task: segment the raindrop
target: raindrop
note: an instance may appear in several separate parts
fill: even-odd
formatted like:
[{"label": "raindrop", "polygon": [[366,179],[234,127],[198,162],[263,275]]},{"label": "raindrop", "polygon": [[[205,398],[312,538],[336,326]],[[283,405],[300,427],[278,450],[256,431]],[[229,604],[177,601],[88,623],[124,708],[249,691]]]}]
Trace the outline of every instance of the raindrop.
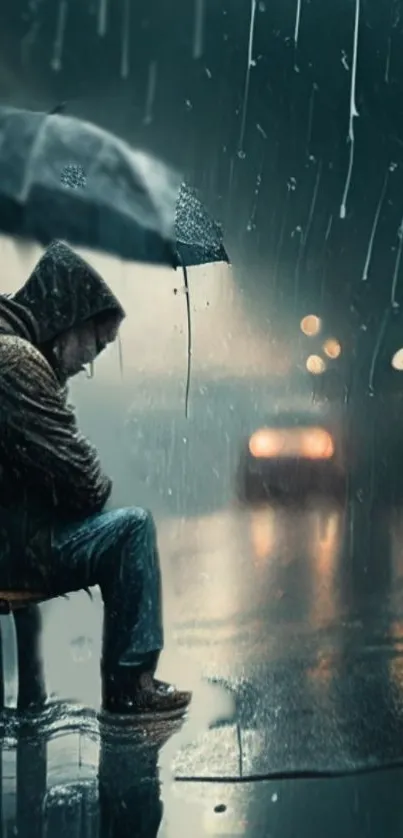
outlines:
[{"label": "raindrop", "polygon": [[299,32],[300,28],[301,10],[302,0],[297,0],[296,13],[295,25],[294,34],[294,42],[296,47],[298,46]]},{"label": "raindrop", "polygon": [[24,15],[24,19],[28,24],[28,30],[25,36],[21,40],[21,54],[22,62],[25,63],[29,60],[31,50],[34,44],[41,26],[39,15],[43,0],[29,0],[28,5],[28,10],[26,15]]},{"label": "raindrop", "polygon": [[122,27],[122,40],[121,63],[121,76],[124,80],[128,78],[130,70],[130,4],[131,0],[124,0]]},{"label": "raindrop", "polygon": [[387,54],[386,56],[385,71],[384,80],[386,84],[389,84],[390,72],[391,51],[392,43],[392,39],[391,32],[388,38]]},{"label": "raindrop", "polygon": [[341,60],[342,64],[346,71],[349,71],[350,69],[348,62],[348,59],[347,54],[345,50],[342,50],[341,55]]},{"label": "raindrop", "polygon": [[189,111],[193,109],[193,106],[190,100],[188,99],[185,100],[185,105],[187,109]]},{"label": "raindrop", "polygon": [[208,78],[210,79],[212,78],[212,74],[210,70],[206,66],[205,71],[205,72]]},{"label": "raindrop", "polygon": [[331,231],[333,222],[333,215],[330,215],[329,220],[326,231],[325,236],[325,241],[328,241]]},{"label": "raindrop", "polygon": [[390,80],[390,66],[391,62],[392,42],[392,38],[393,30],[399,25],[400,21],[400,10],[398,6],[393,2],[391,6],[390,21],[390,30],[387,43],[387,48],[385,65],[385,69],[384,80],[387,85]]},{"label": "raindrop", "polygon": [[271,801],[274,803],[278,801],[278,795],[277,793],[273,793],[271,797]]},{"label": "raindrop", "polygon": [[301,227],[298,225],[295,232],[298,233],[300,238],[299,243],[297,261],[295,270],[294,297],[295,303],[297,303],[299,299],[300,273],[300,266],[304,248],[305,238]]},{"label": "raindrop", "polygon": [[311,227],[316,205],[320,182],[322,170],[322,162],[319,163],[318,169],[312,198],[309,212],[308,221],[306,228],[306,231],[302,238],[303,243],[304,247],[308,239]]},{"label": "raindrop", "polygon": [[148,81],[146,100],[145,114],[144,121],[145,124],[151,124],[153,117],[153,111],[155,98],[157,78],[157,61],[152,61],[149,66]]},{"label": "raindrop", "polygon": [[98,13],[98,34],[100,37],[104,37],[106,33],[107,29],[107,8],[108,0],[99,0]]},{"label": "raindrop", "polygon": [[85,188],[86,184],[86,176],[83,168],[80,164],[70,163],[64,166],[61,172],[60,178],[61,182],[65,187],[73,189]]},{"label": "raindrop", "polygon": [[258,131],[263,137],[265,139],[267,139],[267,135],[262,127],[258,122],[256,125],[256,127]]},{"label": "raindrop", "polygon": [[120,332],[118,335],[117,345],[118,347],[118,354],[119,368],[121,376],[122,378],[123,376],[124,369],[123,358],[123,351],[121,337]]},{"label": "raindrop", "polygon": [[204,29],[205,0],[195,0],[194,34],[193,41],[193,57],[195,60],[200,59],[203,53]]},{"label": "raindrop", "polygon": [[53,55],[51,63],[51,67],[55,72],[59,72],[62,68],[62,58],[67,16],[67,0],[60,0],[57,19],[56,34],[53,49]]},{"label": "raindrop", "polygon": [[[315,94],[318,88],[317,84],[313,83],[310,99],[309,109],[308,128],[307,134],[306,147],[307,153],[309,153],[310,143],[311,145],[312,129],[313,120],[314,106]],[[308,158],[311,159],[311,156]]]},{"label": "raindrop", "polygon": [[399,241],[395,265],[393,277],[392,281],[391,294],[391,306],[394,308],[399,308],[399,304],[396,299],[396,292],[401,259],[403,243],[403,217],[398,230],[398,237]]},{"label": "raindrop", "polygon": [[385,176],[383,185],[375,214],[368,247],[365,263],[362,276],[362,281],[366,281],[368,279],[368,275],[373,249],[374,242],[381,212],[386,192],[388,182],[389,174],[393,169],[389,166]]},{"label": "raindrop", "polygon": [[357,58],[358,50],[358,38],[360,18],[360,0],[355,0],[355,19],[353,45],[353,58],[351,74],[350,104],[349,123],[349,129],[348,140],[350,144],[350,152],[348,170],[345,186],[340,209],[340,218],[345,220],[346,214],[346,204],[350,188],[354,159],[354,147],[355,143],[354,136],[354,118],[359,116],[355,101],[356,89]]},{"label": "raindrop", "polygon": [[273,277],[273,287],[276,288],[277,286],[278,273],[283,246],[288,213],[289,201],[291,192],[295,191],[295,186],[292,185],[293,182],[296,183],[295,178],[290,178],[287,184],[287,191],[285,204],[279,238],[278,240]]},{"label": "raindrop", "polygon": [[259,173],[257,174],[254,192],[254,198],[250,216],[249,220],[247,224],[247,231],[250,232],[255,229],[256,229],[256,225],[255,221],[258,203],[258,199],[261,185],[262,181],[263,161],[262,161]]},{"label": "raindrop", "polygon": [[229,166],[228,181],[228,199],[229,203],[231,201],[232,185],[234,180],[235,162],[235,157],[231,157],[230,160]]},{"label": "raindrop", "polygon": [[243,149],[245,133],[250,81],[250,70],[254,63],[253,60],[253,52],[254,36],[256,13],[256,6],[257,0],[251,0],[251,7],[249,33],[248,47],[247,66],[245,77],[245,81],[244,90],[242,110],[241,126],[238,147],[238,155],[242,160],[245,155],[242,156],[240,153]]},{"label": "raindrop", "polygon": [[384,337],[389,316],[390,309],[388,307],[384,312],[380,326],[374,350],[371,362],[370,370],[369,375],[369,391],[370,395],[374,396],[374,377],[376,365],[382,345]]}]

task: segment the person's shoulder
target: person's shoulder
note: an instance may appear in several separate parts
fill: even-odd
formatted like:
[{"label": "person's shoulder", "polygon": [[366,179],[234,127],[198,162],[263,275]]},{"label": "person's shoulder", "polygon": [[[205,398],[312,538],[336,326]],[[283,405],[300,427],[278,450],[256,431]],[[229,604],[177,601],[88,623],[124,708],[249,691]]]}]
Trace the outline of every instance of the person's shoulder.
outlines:
[{"label": "person's shoulder", "polygon": [[42,353],[27,340],[19,336],[7,334],[0,334],[0,375],[19,370],[27,374],[29,370],[40,369],[44,374],[53,375],[52,369]]}]

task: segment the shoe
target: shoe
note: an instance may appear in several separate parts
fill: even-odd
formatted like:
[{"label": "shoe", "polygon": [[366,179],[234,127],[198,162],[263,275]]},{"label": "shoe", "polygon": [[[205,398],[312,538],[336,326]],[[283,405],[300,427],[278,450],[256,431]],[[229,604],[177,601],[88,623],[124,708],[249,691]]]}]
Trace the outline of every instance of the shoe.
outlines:
[{"label": "shoe", "polygon": [[110,681],[104,688],[102,709],[108,713],[119,715],[131,716],[141,719],[170,718],[176,718],[184,715],[187,710],[192,698],[192,693],[187,691],[179,691],[172,685],[155,679],[150,672],[140,673],[130,680],[126,680],[126,684],[119,685]]}]

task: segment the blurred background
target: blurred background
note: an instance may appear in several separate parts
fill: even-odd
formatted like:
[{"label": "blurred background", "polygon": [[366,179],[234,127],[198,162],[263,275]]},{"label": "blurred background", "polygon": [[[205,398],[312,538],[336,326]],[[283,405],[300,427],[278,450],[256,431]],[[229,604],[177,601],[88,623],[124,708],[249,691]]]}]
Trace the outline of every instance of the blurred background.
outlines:
[{"label": "blurred background", "polygon": [[[239,726],[245,773],[263,773],[271,767],[323,767],[399,756],[402,700],[402,523],[403,265],[403,116],[403,24],[401,0],[337,0],[325,4],[319,0],[176,0],[172,3],[125,0],[1,0],[0,5],[0,101],[43,111],[65,102],[67,113],[99,124],[179,169],[222,223],[232,264],[189,269],[194,339],[189,418],[185,418],[186,310],[181,273],[127,263],[95,253],[81,251],[102,273],[127,310],[120,346],[111,347],[95,366],[94,378],[78,378],[71,388],[82,426],[95,442],[115,483],[113,503],[151,507],[157,519],[164,575],[167,645],[161,673],[197,686],[202,675],[225,683],[237,700],[234,722],[221,729],[219,747],[201,743],[181,765],[184,773],[239,773]],[[81,595],[44,606],[46,663],[51,689],[95,706],[99,700],[100,602]],[[38,247],[1,239],[1,292],[12,292],[22,283],[41,253]],[[11,645],[8,654],[8,698],[15,701],[16,678]],[[376,724],[383,734],[369,736]]]}]

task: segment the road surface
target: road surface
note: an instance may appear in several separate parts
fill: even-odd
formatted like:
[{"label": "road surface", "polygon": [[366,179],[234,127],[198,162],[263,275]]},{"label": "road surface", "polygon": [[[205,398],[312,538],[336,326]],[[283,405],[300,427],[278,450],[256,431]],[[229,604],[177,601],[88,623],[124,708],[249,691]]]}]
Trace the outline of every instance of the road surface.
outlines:
[{"label": "road surface", "polygon": [[[162,777],[168,777],[164,790],[165,809],[164,828],[171,834],[180,835],[178,820],[188,808],[201,834],[239,834],[240,823],[245,834],[262,834],[273,819],[281,825],[281,835],[292,835],[287,800],[297,800],[296,806],[317,811],[328,792],[316,792],[314,780],[279,780],[279,776],[345,772],[392,765],[403,759],[403,669],[402,648],[403,578],[401,518],[397,513],[376,514],[382,572],[369,554],[367,565],[351,556],[351,521],[346,522],[343,511],[329,506],[320,509],[240,508],[235,505],[209,516],[185,519],[167,518],[159,522],[164,581],[167,645],[161,661],[160,674],[195,689],[195,699],[188,723],[165,745],[160,756]],[[84,593],[44,606],[45,625],[44,644],[49,687],[59,697],[68,698],[94,709],[99,705],[99,664],[101,605],[96,591],[92,603]],[[43,740],[35,734],[30,758],[40,766],[33,772],[36,780],[44,775],[44,750],[47,754],[47,812],[65,804],[73,820],[84,807],[93,829],[100,816],[96,779],[100,754],[105,753],[94,716],[75,723],[66,714],[55,721]],[[371,830],[379,822],[382,796],[388,788],[392,799],[400,781],[398,773],[385,780],[370,778],[319,781],[343,789],[343,801],[351,808],[340,814],[339,827],[367,836],[359,816],[350,824],[355,799],[370,801],[379,783],[378,812],[373,815]],[[16,807],[16,752],[6,748],[3,758],[3,789],[9,819]],[[138,748],[129,756],[126,747],[114,744],[112,766],[124,763],[131,759],[138,766],[151,764],[138,759]],[[7,643],[7,694],[12,705],[16,687],[11,641]],[[59,823],[56,814],[50,814],[50,838]],[[249,788],[234,786],[231,781],[253,779]],[[156,767],[150,789],[158,800]],[[328,803],[319,819],[327,812],[328,831],[333,829]],[[157,834],[147,820],[144,834]],[[173,790],[168,781],[173,775],[179,780]],[[360,589],[357,573],[367,581]],[[19,788],[31,789],[32,780]],[[37,798],[44,799],[40,783]]]}]

